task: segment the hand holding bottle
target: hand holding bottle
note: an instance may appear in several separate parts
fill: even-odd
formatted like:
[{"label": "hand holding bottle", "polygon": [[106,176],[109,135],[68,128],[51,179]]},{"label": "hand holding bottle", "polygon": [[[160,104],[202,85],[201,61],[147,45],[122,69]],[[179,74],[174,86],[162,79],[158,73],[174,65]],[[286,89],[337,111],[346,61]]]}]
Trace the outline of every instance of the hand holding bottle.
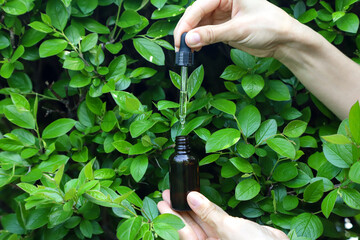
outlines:
[{"label": "hand holding bottle", "polygon": [[170,206],[170,191],[166,189],[163,193],[163,201],[158,203],[158,208],[161,213],[171,213],[181,217],[185,224],[185,227],[179,231],[180,239],[185,240],[198,240],[202,239],[213,240],[217,239],[226,240],[288,240],[288,238],[282,231],[266,226],[262,226],[254,222],[244,219],[230,216],[224,211],[201,194],[197,192],[192,192],[188,194],[187,199],[189,205],[193,211],[189,212],[174,212]]},{"label": "hand holding bottle", "polygon": [[203,46],[218,42],[224,42],[234,47],[248,52],[251,54],[262,57],[267,57],[276,55],[279,48],[285,43],[289,43],[292,37],[290,33],[297,28],[302,27],[300,23],[291,17],[280,8],[264,0],[197,0],[194,4],[187,9],[174,31],[175,47],[180,47],[180,36],[183,32],[187,32],[186,41],[189,47],[198,50]]}]

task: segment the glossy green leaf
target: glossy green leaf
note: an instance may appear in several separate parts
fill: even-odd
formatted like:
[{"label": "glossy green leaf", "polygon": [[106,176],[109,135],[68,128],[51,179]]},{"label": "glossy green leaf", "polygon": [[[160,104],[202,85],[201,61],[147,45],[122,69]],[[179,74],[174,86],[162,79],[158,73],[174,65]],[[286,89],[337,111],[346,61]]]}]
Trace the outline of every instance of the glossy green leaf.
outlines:
[{"label": "glossy green leaf", "polygon": [[353,142],[350,139],[345,136],[341,134],[335,134],[333,135],[323,136],[321,137],[327,141],[327,142],[335,144],[350,144]]},{"label": "glossy green leaf", "polygon": [[235,115],[236,109],[236,105],[231,101],[224,99],[216,99],[212,101],[211,100],[210,104],[217,109],[224,112],[229,114],[231,115]]},{"label": "glossy green leaf", "polygon": [[202,82],[204,78],[204,69],[202,65],[201,66],[197,68],[192,72],[187,81],[188,81],[188,95],[189,99],[195,95],[198,91],[201,86]]},{"label": "glossy green leaf", "polygon": [[157,65],[162,66],[164,65],[165,58],[164,53],[160,46],[153,42],[147,39],[143,38],[136,38],[132,40],[135,48],[140,55],[148,61]]},{"label": "glossy green leaf", "polygon": [[4,112],[5,116],[9,121],[18,126],[23,128],[30,129],[35,129],[35,120],[33,116],[30,111],[26,110],[19,110],[16,106],[12,105],[11,105],[4,107]]},{"label": "glossy green leaf", "polygon": [[238,142],[240,138],[240,133],[238,130],[231,128],[225,128],[227,129],[222,129],[217,131],[210,136],[207,142],[205,147],[207,153],[219,151],[230,147]]},{"label": "glossy green leaf", "polygon": [[290,93],[288,88],[282,81],[278,80],[272,80],[268,82],[268,86],[264,92],[266,97],[271,100],[278,101],[286,101],[290,100]]},{"label": "glossy green leaf", "polygon": [[75,120],[67,118],[60,118],[62,119],[58,119],[50,124],[43,130],[42,137],[45,139],[55,138],[63,135],[70,131],[74,126],[76,122]]},{"label": "glossy green leaf", "polygon": [[185,8],[181,6],[175,5],[167,5],[163,7],[163,8],[155,10],[152,14],[151,19],[159,19],[163,18],[174,17],[181,14],[185,11]]},{"label": "glossy green leaf", "polygon": [[307,123],[303,121],[299,120],[295,120],[291,122],[284,128],[283,132],[287,137],[294,138],[299,137],[305,132],[307,125]]},{"label": "glossy green leaf", "polygon": [[47,40],[42,43],[39,48],[39,54],[41,58],[45,58],[51,56],[56,55],[63,51],[67,46],[68,45],[66,41],[62,39],[50,39],[52,40]]},{"label": "glossy green leaf", "polygon": [[360,106],[359,102],[356,102],[352,107],[349,114],[349,123],[351,134],[355,142],[359,145],[360,143]]},{"label": "glossy green leaf", "polygon": [[131,174],[136,182],[138,182],[141,180],[145,173],[147,169],[148,165],[148,157],[144,155],[140,155],[133,159],[131,164],[130,171]]},{"label": "glossy green leaf", "polygon": [[239,112],[237,116],[239,124],[243,134],[247,137],[251,136],[260,126],[261,122],[261,116],[259,111],[256,107],[252,105],[248,105]]},{"label": "glossy green leaf", "polygon": [[338,195],[337,190],[333,190],[326,196],[322,202],[321,207],[323,213],[326,218],[330,218],[329,217],[334,208],[337,196]]},{"label": "glossy green leaf", "polygon": [[283,163],[280,163],[275,169],[273,173],[273,176],[274,180],[281,182],[285,182],[290,180],[294,178],[298,175],[298,170],[296,167],[294,162],[287,162]]},{"label": "glossy green leaf", "polygon": [[246,179],[242,181],[236,186],[235,193],[236,200],[245,201],[249,200],[253,198],[257,195],[259,194],[261,188],[258,182],[253,179]]},{"label": "glossy green leaf", "polygon": [[259,94],[264,87],[265,84],[264,81],[263,77],[259,75],[247,75],[242,79],[241,83],[243,88],[247,95],[251,98],[253,98]]},{"label": "glossy green leaf", "polygon": [[298,216],[292,219],[291,224],[291,229],[294,229],[298,237],[306,237],[312,239],[316,239],[322,235],[323,231],[323,225],[319,218],[317,216],[310,213],[303,213]]},{"label": "glossy green leaf", "polygon": [[291,159],[295,159],[296,151],[294,145],[290,142],[289,141],[282,138],[274,138],[267,140],[267,145],[281,156],[283,156]]}]

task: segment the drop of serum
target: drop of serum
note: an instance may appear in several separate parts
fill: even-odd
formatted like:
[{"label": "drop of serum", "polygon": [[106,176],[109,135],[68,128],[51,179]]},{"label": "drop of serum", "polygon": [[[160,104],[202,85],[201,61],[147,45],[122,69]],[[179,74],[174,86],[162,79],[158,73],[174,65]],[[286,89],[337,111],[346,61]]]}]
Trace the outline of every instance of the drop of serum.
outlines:
[{"label": "drop of serum", "polygon": [[173,210],[180,211],[190,211],[191,209],[187,202],[187,194],[193,191],[200,191],[199,170],[199,166],[198,161],[195,157],[191,155],[188,136],[176,136],[176,142],[175,153],[171,156],[170,161],[169,178],[170,176],[170,192],[171,206]]}]

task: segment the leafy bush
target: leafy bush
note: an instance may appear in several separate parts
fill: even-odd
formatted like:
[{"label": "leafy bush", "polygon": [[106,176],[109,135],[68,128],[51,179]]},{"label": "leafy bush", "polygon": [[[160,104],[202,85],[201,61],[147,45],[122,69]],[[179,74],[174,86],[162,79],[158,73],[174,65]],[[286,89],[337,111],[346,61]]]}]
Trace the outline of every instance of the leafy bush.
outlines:
[{"label": "leafy bush", "polygon": [[[194,57],[200,65],[193,71],[189,79],[189,98],[187,122],[184,131],[179,128],[177,98],[180,78],[175,67],[171,33],[189,0],[6,0],[0,0],[0,41],[1,63],[0,140],[1,232],[0,239],[148,239],[179,239],[176,230],[184,227],[180,219],[170,214],[159,215],[155,204],[161,199],[161,191],[168,188],[168,161],[173,149],[175,135],[188,134],[192,140],[194,153],[198,155],[201,167],[201,192],[211,200],[235,216],[243,217],[278,228],[288,233],[291,239],[343,239],[359,234],[360,212],[360,108],[358,103],[353,106],[349,118],[341,123],[314,97],[307,91],[289,71],[276,60],[269,58],[256,58],[244,52],[219,44],[205,48]],[[316,0],[298,1],[276,2],[299,21],[306,23],[360,63],[356,46],[360,47],[360,39],[357,33],[359,22],[353,0],[320,1]],[[350,230],[345,228],[344,220],[350,221],[354,227]]]}]

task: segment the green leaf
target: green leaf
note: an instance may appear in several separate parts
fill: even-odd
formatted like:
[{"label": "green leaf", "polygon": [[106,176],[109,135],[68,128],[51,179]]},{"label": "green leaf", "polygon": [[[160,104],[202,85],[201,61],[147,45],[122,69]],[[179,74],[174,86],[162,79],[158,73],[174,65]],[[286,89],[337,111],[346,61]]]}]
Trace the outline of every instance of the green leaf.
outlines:
[{"label": "green leaf", "polygon": [[98,41],[98,34],[96,33],[91,33],[84,37],[81,42],[81,51],[84,52],[88,51],[95,47]]},{"label": "green leaf", "polygon": [[163,8],[155,10],[152,14],[151,19],[159,19],[163,18],[174,17],[181,14],[185,11],[185,8],[181,6],[175,5],[167,5],[163,7]]},{"label": "green leaf", "polygon": [[165,100],[162,100],[158,102],[157,105],[158,110],[163,110],[171,108],[178,108],[179,106],[179,104],[174,102]]},{"label": "green leaf", "polygon": [[353,13],[346,13],[345,16],[344,16],[337,21],[336,20],[336,25],[340,30],[351,33],[355,33],[358,31],[359,25],[359,19],[357,15]]},{"label": "green leaf", "polygon": [[138,53],[144,58],[148,61],[157,65],[162,66],[164,65],[165,57],[162,48],[155,43],[147,39],[143,38],[134,38],[133,41],[134,46]]},{"label": "green leaf", "polygon": [[10,63],[14,63],[24,54],[25,50],[24,46],[20,45],[14,52],[11,58],[11,59]]},{"label": "green leaf", "polygon": [[226,80],[232,81],[240,79],[246,72],[245,73],[244,69],[238,66],[234,65],[230,65],[226,67],[224,71],[221,75],[220,78],[222,78]]},{"label": "green leaf", "polygon": [[349,114],[349,122],[350,130],[352,137],[357,144],[360,145],[360,105],[358,100],[352,107]]},{"label": "green leaf", "polygon": [[204,69],[202,65],[201,65],[192,72],[187,81],[188,81],[188,97],[189,99],[195,95],[197,93],[201,86],[202,82],[204,78]]},{"label": "green leaf", "polygon": [[351,166],[349,173],[349,176],[350,180],[356,183],[359,183],[360,185],[360,162],[356,162],[355,164]]},{"label": "green leaf", "polygon": [[148,165],[148,157],[145,155],[141,155],[139,156],[138,156],[134,159],[133,160],[130,167],[130,172],[136,182],[139,182],[142,178],[146,172]]},{"label": "green leaf", "polygon": [[255,57],[245,52],[238,49],[232,49],[230,55],[231,58],[234,63],[238,66],[245,70],[248,70],[254,68],[256,63],[255,61]]},{"label": "green leaf", "polygon": [[15,65],[14,64],[9,62],[5,62],[1,67],[0,72],[0,76],[6,79],[11,77],[13,72],[15,68]]},{"label": "green leaf", "polygon": [[275,169],[273,173],[273,179],[279,182],[285,182],[295,178],[298,174],[298,170],[296,167],[294,162],[288,162],[284,163],[280,163]]},{"label": "green leaf", "polygon": [[216,99],[212,101],[211,100],[210,104],[217,109],[231,115],[235,115],[236,109],[236,104],[231,101],[224,99]]},{"label": "green leaf", "polygon": [[129,129],[132,137],[135,138],[139,136],[151,128],[157,122],[155,122],[151,120],[139,120],[132,122]]},{"label": "green leaf", "polygon": [[83,73],[79,73],[73,76],[72,76],[70,81],[69,86],[75,88],[80,88],[89,85],[91,82],[91,78],[82,74]]},{"label": "green leaf", "polygon": [[265,144],[267,139],[274,136],[277,132],[277,124],[275,120],[273,119],[268,119],[261,124],[260,127],[255,134],[255,136],[256,144],[261,145],[261,144]]},{"label": "green leaf", "polygon": [[360,210],[360,194],[356,189],[348,188],[341,188],[340,191],[340,195],[343,199],[346,204],[347,205],[352,208]]},{"label": "green leaf", "polygon": [[247,137],[250,137],[259,127],[261,123],[261,115],[259,111],[256,107],[252,105],[248,105],[239,112],[237,117],[238,119],[239,124],[243,134]]},{"label": "green leaf", "polygon": [[194,130],[201,126],[201,125],[212,117],[211,115],[205,115],[203,116],[197,117],[188,122],[186,122],[185,126],[181,133],[181,134],[186,136],[187,135]]},{"label": "green leaf", "polygon": [[332,164],[337,167],[342,168],[349,168],[352,164],[353,162],[352,149],[351,145],[340,145],[329,143],[324,143],[323,147],[323,151],[327,160]]},{"label": "green leaf", "polygon": [[113,169],[107,168],[101,168],[103,169],[98,169],[94,171],[94,179],[97,179],[101,180],[106,179],[110,179],[114,177],[115,175],[115,171]]},{"label": "green leaf", "polygon": [[288,88],[282,81],[278,80],[270,80],[272,81],[268,81],[268,87],[265,91],[265,95],[268,99],[276,101],[287,101],[291,99],[290,93]]},{"label": "green leaf", "polygon": [[49,217],[49,227],[53,227],[62,223],[66,221],[72,216],[73,212],[74,211],[64,211],[61,206],[61,208],[57,208],[56,211],[51,212],[48,217]]},{"label": "green leaf", "polygon": [[337,190],[338,191],[336,188],[335,190],[331,191],[324,199],[322,202],[321,207],[323,213],[326,218],[330,218],[329,217],[334,208],[338,192],[337,194]]},{"label": "green leaf", "polygon": [[108,68],[109,68],[109,72],[106,76],[106,80],[115,79],[116,81],[125,74],[127,65],[127,61],[125,55],[121,55],[121,56],[114,58],[111,62]]},{"label": "green leaf", "polygon": [[321,137],[327,141],[327,142],[335,144],[350,144],[353,142],[350,139],[345,136],[341,134],[333,134],[335,135],[321,136]]},{"label": "green leaf", "polygon": [[180,89],[181,81],[181,76],[178,74],[170,70],[169,69],[169,74],[172,82],[175,87],[179,89]]},{"label": "green leaf", "polygon": [[76,71],[80,71],[80,70],[84,69],[85,65],[85,64],[82,59],[78,58],[66,57],[64,62],[63,64],[63,68]]},{"label": "green leaf", "polygon": [[27,217],[25,226],[27,230],[33,230],[41,227],[45,225],[48,221],[48,217],[44,217],[49,215],[49,209],[47,208],[39,208],[31,211]]},{"label": "green leaf", "polygon": [[288,195],[284,197],[283,202],[284,203],[282,203],[285,210],[290,211],[294,209],[298,206],[299,202],[299,200],[296,196]]},{"label": "green leaf", "polygon": [[140,229],[142,222],[141,217],[133,217],[128,219],[120,225],[117,229],[117,234],[118,239],[130,240],[134,240]]},{"label": "green leaf", "polygon": [[121,91],[114,91],[111,93],[113,98],[121,110],[125,111],[126,112],[137,114],[142,112],[143,111],[143,107],[140,101],[132,94],[127,92]]},{"label": "green leaf", "polygon": [[24,93],[28,93],[32,91],[32,83],[30,77],[26,74],[22,72],[14,72],[11,77],[7,80],[8,84],[10,87],[19,89],[20,91]]},{"label": "green leaf", "polygon": [[156,217],[153,221],[154,224],[164,223],[169,225],[177,230],[179,230],[185,227],[185,225],[181,219],[177,216],[173,214],[168,213],[164,213]]},{"label": "green leaf", "polygon": [[256,181],[253,179],[246,179],[242,181],[236,186],[235,193],[235,198],[238,200],[242,201],[246,201],[251,199],[258,195],[261,189],[260,184]]},{"label": "green leaf", "polygon": [[[98,5],[98,0],[77,0],[76,2],[80,9],[84,14],[88,14],[95,10]],[[70,0],[66,0],[68,1]]]},{"label": "green leaf", "polygon": [[26,160],[22,159],[20,155],[17,153],[3,151],[1,152],[0,153],[0,161],[3,169],[6,170],[10,169],[14,166],[12,165],[25,167],[30,166],[28,162]]},{"label": "green leaf", "polygon": [[15,105],[18,110],[22,111],[26,111],[26,110],[30,111],[30,105],[26,98],[22,95],[15,93],[10,93],[11,99],[14,105]]},{"label": "green leaf", "polygon": [[8,47],[9,45],[10,47],[10,41],[9,37],[2,32],[0,32],[0,50]]},{"label": "green leaf", "polygon": [[113,111],[109,111],[105,113],[103,120],[101,123],[101,129],[105,132],[109,132],[113,129],[117,122],[117,119],[115,113]]},{"label": "green leaf", "polygon": [[204,165],[209,164],[217,160],[220,156],[220,154],[212,154],[210,155],[209,155],[205,157],[199,162],[199,166],[203,166]]},{"label": "green leaf", "polygon": [[173,227],[165,223],[161,223],[163,222],[155,224],[153,226],[156,233],[157,234],[162,238],[165,240],[179,240],[179,235],[176,229]]},{"label": "green leaf", "polygon": [[109,28],[103,25],[97,21],[91,18],[84,18],[80,19],[75,20],[80,23],[85,29],[91,32],[94,32],[100,34],[109,34],[110,32]]},{"label": "green leaf", "polygon": [[115,148],[120,152],[126,154],[128,154],[132,146],[132,144],[126,141],[122,140],[117,140],[119,141],[116,141],[112,143]]},{"label": "green leaf", "polygon": [[24,2],[20,0],[9,0],[11,1],[7,1],[6,4],[1,7],[5,12],[11,15],[21,15],[27,12],[27,8]]},{"label": "green leaf", "polygon": [[56,28],[61,31],[64,30],[71,12],[69,11],[68,10],[60,0],[49,0],[48,2],[47,0],[46,10],[46,14],[50,17],[52,25]]},{"label": "green leaf", "polygon": [[307,23],[317,18],[318,14],[316,10],[313,8],[312,8],[308,10],[300,16],[299,15],[298,21],[302,23]]},{"label": "green leaf", "polygon": [[253,168],[251,164],[245,159],[239,157],[235,157],[228,160],[241,172],[245,173],[249,173],[253,172]]},{"label": "green leaf", "polygon": [[305,188],[304,195],[304,199],[305,201],[310,203],[314,203],[320,200],[323,195],[324,189],[324,185],[322,180],[319,180],[312,183]]},{"label": "green leaf", "polygon": [[230,147],[238,142],[240,138],[240,133],[238,130],[231,128],[225,128],[227,129],[222,129],[217,131],[210,136],[206,144],[206,153],[219,151]]},{"label": "green leaf", "polygon": [[333,22],[335,22],[341,18],[345,15],[345,12],[341,11],[336,11],[338,12],[333,12],[332,14],[332,18]]},{"label": "green leaf", "polygon": [[292,219],[291,224],[291,229],[294,229],[298,237],[306,237],[312,239],[316,239],[322,235],[323,231],[323,226],[321,221],[317,216],[310,213],[303,213],[298,216]]},{"label": "green leaf", "polygon": [[87,238],[91,238],[93,234],[93,230],[91,222],[88,220],[82,220],[80,223],[80,230],[83,235]]},{"label": "green leaf", "polygon": [[38,21],[35,21],[31,23],[30,22],[29,26],[34,29],[40,32],[46,33],[50,33],[53,32],[53,29],[47,25],[43,23]]},{"label": "green leaf", "polygon": [[284,128],[283,132],[287,137],[294,138],[300,137],[305,131],[307,126],[307,123],[303,121],[297,120],[295,120],[291,122]]},{"label": "green leaf", "polygon": [[76,121],[72,119],[66,118],[62,118],[56,120],[50,124],[44,129],[42,134],[42,138],[47,139],[55,138],[63,135],[70,131],[75,125]]},{"label": "green leaf", "polygon": [[151,0],[151,4],[155,6],[156,8],[160,9],[166,4],[167,0]]},{"label": "green leaf", "polygon": [[265,83],[263,77],[259,75],[247,75],[242,79],[241,83],[243,88],[247,95],[251,98],[253,98],[259,94],[264,87]]},{"label": "green leaf", "polygon": [[49,160],[43,161],[41,162],[39,166],[38,164],[38,168],[44,172],[49,172],[53,173],[63,165],[65,165],[69,159],[70,158],[64,155],[52,155]]},{"label": "green leaf", "polygon": [[[143,203],[143,208],[144,212],[143,216],[144,216],[149,220],[154,222],[153,220],[158,218],[159,212],[157,208],[157,203],[156,205],[155,201],[148,197],[145,197]],[[171,215],[174,216],[176,215]]]},{"label": "green leaf", "polygon": [[35,129],[35,120],[33,116],[30,111],[26,110],[20,110],[16,108],[17,107],[13,105],[9,105],[4,108],[4,112],[5,116],[9,121],[18,126],[23,128],[30,129]]},{"label": "green leaf", "polygon": [[65,40],[61,39],[50,39],[52,40],[47,40],[42,43],[39,48],[39,54],[41,58],[45,58],[51,56],[56,55],[63,51],[67,46],[67,42]]},{"label": "green leaf", "polygon": [[267,145],[276,152],[280,155],[291,159],[295,159],[296,153],[296,151],[294,145],[288,141],[282,138],[274,138],[267,140]]},{"label": "green leaf", "polygon": [[123,11],[117,24],[118,24],[119,27],[123,28],[127,28],[135,25],[141,22],[141,18],[139,14],[135,11],[131,10],[126,10],[124,11]]}]

